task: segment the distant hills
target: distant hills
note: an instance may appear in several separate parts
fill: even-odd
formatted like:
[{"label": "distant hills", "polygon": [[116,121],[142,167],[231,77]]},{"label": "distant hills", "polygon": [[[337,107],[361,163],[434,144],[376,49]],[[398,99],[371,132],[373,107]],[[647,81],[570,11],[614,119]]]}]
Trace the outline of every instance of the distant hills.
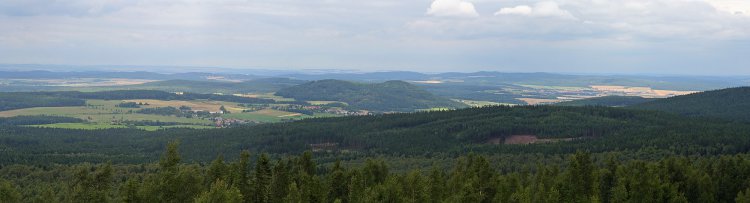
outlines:
[{"label": "distant hills", "polygon": [[[81,67],[58,65],[26,65],[0,64],[0,79],[59,79],[82,78],[117,78],[159,80],[201,80],[208,81],[225,80],[244,81],[262,78],[288,78],[307,81],[329,79],[366,82],[382,82],[392,80],[415,81],[424,81],[428,80],[443,81],[469,86],[490,86],[516,84],[554,86],[587,87],[591,85],[614,85],[644,87],[650,87],[656,89],[679,90],[707,90],[746,85],[750,84],[750,78],[743,76],[726,76],[722,77],[704,76],[658,76],[636,75],[582,75],[547,73],[542,72],[530,73],[516,73],[485,71],[465,73],[457,72],[436,73],[432,74],[406,71],[363,72],[344,72],[335,70],[309,71],[272,71],[257,69],[234,69],[228,72],[224,69],[191,67],[130,67],[126,66],[98,67],[93,70],[89,67]],[[155,69],[164,69],[173,70],[168,73],[149,72]],[[48,71],[51,70],[72,70],[76,71]],[[200,72],[204,70],[213,72]]]},{"label": "distant hills", "polygon": [[554,104],[560,106],[598,106],[621,107],[630,106],[643,103],[658,100],[654,98],[646,98],[635,96],[605,96],[603,97],[597,97],[578,100],[563,102]]},{"label": "distant hills", "polygon": [[168,74],[140,71],[125,71],[121,72],[113,71],[85,71],[77,72],[73,71],[69,72],[56,72],[43,70],[25,71],[6,71],[0,70],[0,79],[59,79],[82,78],[120,78],[135,79],[158,80],[210,80],[207,78],[216,77],[232,80],[248,80],[262,78],[262,77],[252,75],[236,74],[218,74],[214,73],[192,72]]},{"label": "distant hills", "polygon": [[141,89],[158,90],[174,92],[180,92],[211,93],[223,93],[227,94],[244,93],[261,93],[274,92],[281,89],[301,84],[307,81],[282,78],[264,78],[240,82],[203,81],[185,80],[170,80],[153,82],[136,85],[125,86],[129,89]]},{"label": "distant hills", "polygon": [[738,87],[704,92],[656,100],[632,106],[632,108],[665,111],[687,116],[695,116],[719,118],[737,121],[750,122],[750,87]]},{"label": "distant hills", "polygon": [[403,81],[389,81],[381,83],[368,84],[337,80],[330,79],[310,82],[292,87],[282,89],[276,92],[276,95],[306,101],[337,101],[346,102],[351,109],[362,109],[387,112],[388,111],[412,111],[420,109],[441,108],[457,108],[466,107],[466,105],[444,98],[436,96],[424,90],[419,87]]},{"label": "distant hills", "polygon": [[476,86],[485,87],[502,86],[514,84],[549,86],[588,87],[592,85],[614,85],[640,87],[650,87],[655,89],[678,90],[709,90],[750,84],[750,80],[746,77],[683,76],[656,76],[634,75],[581,75],[538,72],[526,73],[516,73],[489,71],[472,72],[468,73],[452,72],[431,74],[405,71],[391,71],[387,72],[349,73],[305,74],[294,74],[280,75],[286,77],[305,80],[312,80],[335,79],[353,81],[380,82],[391,80],[418,81],[432,80],[468,86]]}]

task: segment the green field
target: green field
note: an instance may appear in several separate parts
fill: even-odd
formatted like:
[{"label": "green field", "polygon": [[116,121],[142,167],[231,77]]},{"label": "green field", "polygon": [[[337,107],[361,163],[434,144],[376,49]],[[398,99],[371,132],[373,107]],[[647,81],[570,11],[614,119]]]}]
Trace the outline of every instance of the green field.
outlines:
[{"label": "green field", "polygon": [[581,91],[579,90],[590,89],[587,87],[580,87],[562,86],[553,86],[535,85],[528,85],[522,84],[518,86],[521,86],[536,89],[548,89],[553,90],[572,91]]},{"label": "green field", "polygon": [[[123,128],[127,128],[131,126],[119,125],[108,124],[86,123],[57,123],[55,124],[33,125],[26,125],[29,127],[52,128],[72,129],[93,130],[104,129]],[[136,128],[148,131],[153,131],[166,129],[173,128],[181,128],[204,129],[211,129],[216,127],[211,126],[197,125],[173,125],[171,126],[133,126]]]},{"label": "green field", "polygon": [[335,103],[339,103],[346,104],[345,102],[333,101],[306,101],[312,105],[325,105]]},{"label": "green field", "polygon": [[[247,120],[261,122],[278,122],[284,120],[292,119],[296,120],[313,117],[313,116],[305,115],[302,114],[283,111],[268,109],[265,109],[257,111],[250,112],[236,113],[226,114],[221,117],[227,118]],[[332,114],[321,114],[321,117],[328,117],[332,116]],[[314,117],[319,117],[318,116],[317,113]]]},{"label": "green field", "polygon": [[126,126],[120,125],[103,124],[89,123],[56,123],[56,124],[34,125],[29,125],[29,127],[53,128],[75,129],[92,130],[101,129],[122,128],[126,128]]},{"label": "green field", "polygon": [[91,125],[96,125],[109,124],[124,121],[149,121],[174,122],[195,125],[211,125],[212,121],[201,119],[158,115],[131,113],[140,109],[138,108],[121,108],[116,106],[121,101],[87,100],[87,106],[73,107],[41,107],[21,109],[8,111],[0,112],[0,117],[6,117],[30,115],[41,115],[60,116],[80,118],[87,121]]},{"label": "green field", "polygon": [[511,106],[516,104],[502,103],[488,101],[484,101],[468,100],[458,99],[454,99],[454,101],[460,102],[473,107],[493,106],[498,105],[507,105]]},{"label": "green field", "polygon": [[251,97],[258,98],[267,99],[271,99],[275,101],[281,102],[290,101],[295,101],[295,99],[291,98],[287,98],[275,95],[273,94],[275,93],[264,93],[262,94],[253,94],[253,96]]},{"label": "green field", "polygon": [[[0,112],[0,117],[26,116],[39,115],[71,117],[82,119],[84,123],[63,123],[40,125],[33,126],[36,127],[78,129],[101,129],[134,127],[146,130],[157,130],[167,128],[214,128],[214,122],[208,118],[192,117],[194,118],[137,113],[138,110],[146,108],[187,106],[195,110],[217,112],[222,105],[232,113],[220,115],[222,118],[243,120],[258,123],[267,123],[280,122],[286,120],[297,120],[315,117],[332,117],[338,115],[326,113],[317,113],[313,116],[272,109],[279,107],[284,108],[289,104],[271,104],[260,110],[249,112],[243,112],[246,108],[237,103],[231,102],[200,100],[182,101],[144,100],[135,99],[126,101],[140,103],[149,103],[138,108],[124,108],[116,106],[125,101],[117,100],[86,100],[86,106],[60,107],[40,107],[20,109]],[[164,126],[128,126],[128,122],[145,121],[176,123],[178,125]],[[276,97],[271,94],[265,94],[258,97],[287,100],[287,98]],[[325,103],[324,100],[317,103]]]},{"label": "green field", "polygon": [[452,109],[448,108],[443,108],[435,107],[437,108],[423,109],[418,109],[415,111],[429,111],[427,112],[432,111],[447,111]]}]

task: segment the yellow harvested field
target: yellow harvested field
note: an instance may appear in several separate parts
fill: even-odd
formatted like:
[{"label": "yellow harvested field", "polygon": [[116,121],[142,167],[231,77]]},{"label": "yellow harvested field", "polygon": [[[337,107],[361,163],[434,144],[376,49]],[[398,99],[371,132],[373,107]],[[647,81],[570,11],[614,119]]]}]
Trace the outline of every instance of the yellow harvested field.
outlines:
[{"label": "yellow harvested field", "polygon": [[[337,103],[339,101],[306,101],[309,103],[313,105],[325,105],[333,103]],[[343,103],[342,101],[341,103]]]},{"label": "yellow harvested field", "polygon": [[525,102],[530,105],[548,104],[560,102],[563,100],[555,99],[546,99],[528,98],[517,98],[517,99]]},{"label": "yellow harvested field", "polygon": [[301,115],[298,113],[294,113],[290,112],[282,111],[271,109],[262,109],[262,110],[250,112],[250,113],[255,114],[271,116],[282,117],[288,117],[297,115]]},{"label": "yellow harvested field", "polygon": [[233,94],[233,96],[243,97],[250,98],[257,98],[262,95],[256,94]]},{"label": "yellow harvested field", "polygon": [[295,113],[286,115],[280,116],[277,117],[292,117],[297,116],[301,116],[304,114],[298,113]]},{"label": "yellow harvested field", "polygon": [[626,95],[635,96],[639,96],[647,98],[662,98],[674,96],[684,95],[699,92],[697,91],[686,91],[664,90],[655,90],[649,87],[639,87],[617,86],[591,86],[592,89],[602,92],[609,93],[621,93]]}]

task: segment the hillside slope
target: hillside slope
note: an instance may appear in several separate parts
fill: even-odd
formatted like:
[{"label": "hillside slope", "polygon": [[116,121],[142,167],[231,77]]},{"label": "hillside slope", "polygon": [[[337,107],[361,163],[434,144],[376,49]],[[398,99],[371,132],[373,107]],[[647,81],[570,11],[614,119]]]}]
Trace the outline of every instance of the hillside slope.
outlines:
[{"label": "hillside slope", "polygon": [[555,104],[559,106],[598,106],[621,107],[630,106],[643,103],[658,100],[653,98],[646,98],[635,96],[606,96],[602,97],[597,97],[578,100],[563,102]]},{"label": "hillside slope", "polygon": [[400,111],[404,112],[413,111],[419,109],[426,109],[439,107],[444,108],[456,108],[465,107],[465,105],[450,100],[445,98],[438,97],[416,86],[406,82],[400,81],[388,81],[383,83],[369,84],[362,84],[339,80],[321,80],[307,83],[300,85],[282,89],[276,92],[276,95],[300,100],[311,101],[319,100],[328,101],[339,101],[349,103],[349,108],[356,109],[362,109],[376,111]]},{"label": "hillside slope", "polygon": [[687,95],[673,97],[635,105],[631,108],[665,111],[687,116],[695,116],[719,118],[730,120],[746,122],[750,122],[750,93],[750,87],[733,88],[709,91]]}]

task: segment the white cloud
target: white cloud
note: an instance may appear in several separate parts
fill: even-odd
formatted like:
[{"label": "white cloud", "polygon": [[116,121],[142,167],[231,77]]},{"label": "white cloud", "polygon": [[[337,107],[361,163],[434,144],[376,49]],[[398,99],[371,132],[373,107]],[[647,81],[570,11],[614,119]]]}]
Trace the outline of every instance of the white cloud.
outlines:
[{"label": "white cloud", "polygon": [[495,15],[520,15],[536,17],[558,17],[568,19],[575,19],[575,17],[568,11],[560,8],[556,2],[550,1],[545,1],[536,3],[532,6],[524,5],[520,5],[515,7],[507,8],[503,8],[498,11],[493,14]]},{"label": "white cloud", "polygon": [[744,0],[706,0],[707,2],[718,10],[730,13],[730,14],[741,15],[745,15],[750,16],[750,1]]},{"label": "white cloud", "polygon": [[509,14],[518,15],[531,15],[533,10],[530,6],[525,5],[522,5],[518,6],[510,8],[503,8],[494,14],[497,15],[504,15],[506,14],[511,15]]},{"label": "white cloud", "polygon": [[479,15],[475,8],[473,3],[461,0],[434,0],[431,5],[427,12],[428,15],[444,17],[479,17]]}]

